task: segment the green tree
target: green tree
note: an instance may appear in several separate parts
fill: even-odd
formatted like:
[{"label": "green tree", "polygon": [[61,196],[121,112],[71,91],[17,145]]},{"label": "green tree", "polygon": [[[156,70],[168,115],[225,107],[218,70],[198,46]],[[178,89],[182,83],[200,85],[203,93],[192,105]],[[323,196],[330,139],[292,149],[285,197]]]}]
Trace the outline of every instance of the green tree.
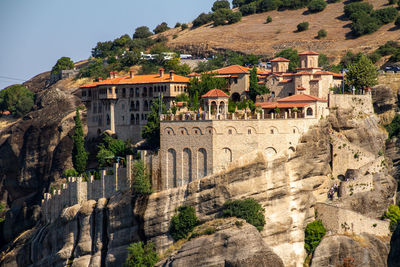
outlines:
[{"label": "green tree", "polygon": [[242,5],[239,9],[243,16],[252,15],[250,14],[255,14],[257,11],[257,4],[254,2],[244,5]]},{"label": "green tree", "polygon": [[137,38],[141,39],[143,38],[147,38],[153,35],[152,33],[147,26],[143,26],[136,28],[134,35],[133,33],[133,38]]},{"label": "green tree", "polygon": [[398,27],[400,27],[400,16],[398,16],[395,22],[395,25]]},{"label": "green tree", "polygon": [[297,67],[298,68],[300,63],[300,59],[298,53],[299,52],[295,49],[290,48],[281,51],[274,56],[277,57],[282,57],[287,59],[290,60],[289,67],[289,71],[295,71]]},{"label": "green tree", "polygon": [[188,92],[190,97],[192,98],[196,93],[200,97],[206,93],[210,90],[215,89],[222,89],[226,88],[226,80],[223,78],[215,77],[215,74],[210,73],[206,73],[201,75],[200,79],[196,77],[191,79],[189,84],[188,87]]},{"label": "green tree", "polygon": [[224,203],[222,210],[224,217],[235,217],[240,218],[246,220],[247,223],[251,224],[256,227],[258,231],[262,231],[266,222],[265,223],[265,218],[264,213],[265,211],[259,203],[250,197],[249,199],[241,200],[228,201]]},{"label": "green tree", "polygon": [[346,17],[351,18],[353,14],[363,12],[370,14],[373,10],[373,5],[367,2],[353,2],[355,3],[350,3],[344,6],[344,13]]},{"label": "green tree", "polygon": [[169,231],[170,234],[173,238],[176,241],[187,237],[189,233],[193,230],[195,226],[199,224],[199,221],[196,215],[195,209],[193,207],[189,206],[182,206],[178,208],[178,214],[172,217],[170,226]]},{"label": "green tree", "polygon": [[316,248],[319,244],[326,233],[326,229],[325,228],[320,220],[317,220],[311,223],[310,223],[306,226],[305,233],[305,247],[306,251],[310,254],[314,252]]},{"label": "green tree", "polygon": [[193,28],[195,28],[208,23],[212,21],[211,14],[209,14],[201,13],[193,22]]},{"label": "green tree", "polygon": [[320,53],[318,59],[318,64],[321,68],[325,68],[329,67],[329,62],[328,57],[324,54]]},{"label": "green tree", "polygon": [[141,241],[136,243],[131,243],[128,248],[128,256],[125,262],[124,266],[127,267],[152,267],[156,264],[158,260],[158,256],[155,250],[154,244],[151,242],[147,242],[149,243],[145,244]]},{"label": "green tree", "polygon": [[325,38],[327,35],[327,31],[324,29],[322,29],[318,31],[317,38],[320,39]]},{"label": "green tree", "polygon": [[348,86],[354,86],[358,90],[364,89],[368,87],[372,87],[377,84],[378,73],[376,68],[368,57],[362,55],[360,59],[355,63],[349,65],[347,75],[346,73],[345,81]]},{"label": "green tree", "polygon": [[398,12],[396,8],[392,7],[387,7],[389,8],[378,9],[380,10],[375,10],[372,14],[373,17],[377,19],[380,23],[381,24],[387,24],[394,21],[398,15]]},{"label": "green tree", "polygon": [[301,22],[303,23],[299,23],[297,26],[298,33],[299,32],[300,32],[308,30],[309,26],[309,23],[307,22]]},{"label": "green tree", "polygon": [[[142,138],[146,140],[147,145],[152,149],[157,150],[160,146],[160,112],[159,114],[160,105],[158,99],[157,101],[153,101],[151,107],[151,112],[148,116],[147,123],[143,129],[142,132]],[[166,113],[166,108],[161,98],[161,113],[164,114]]]},{"label": "green tree", "polygon": [[133,176],[134,174],[133,189],[135,194],[142,195],[150,194],[153,192],[151,187],[150,176],[145,167],[145,165],[143,161],[142,160],[138,160],[134,162],[133,167]]},{"label": "green tree", "polygon": [[268,93],[268,89],[263,85],[260,85],[258,84],[257,69],[255,65],[250,73],[250,77],[249,94],[250,99],[254,102],[256,101],[256,97],[263,94]]},{"label": "green tree", "polygon": [[215,1],[213,5],[212,10],[213,11],[215,12],[216,11],[219,9],[230,9],[230,5],[229,1],[225,0],[219,0]]},{"label": "green tree", "polygon": [[27,113],[32,109],[34,102],[34,94],[30,91],[24,86],[19,84],[17,84],[9,87],[0,91],[0,110],[5,111],[3,110],[8,110],[13,116],[18,117],[24,116]]},{"label": "green tree", "polygon": [[396,228],[397,226],[400,222],[400,210],[399,206],[395,205],[389,205],[389,206],[384,216],[390,220],[390,230],[393,232]]},{"label": "green tree", "polygon": [[156,34],[164,32],[170,29],[167,23],[165,22],[160,23],[162,24],[157,25],[155,29],[152,31]]},{"label": "green tree", "polygon": [[59,74],[61,70],[67,70],[72,69],[74,68],[74,64],[72,60],[68,57],[60,57],[62,58],[58,59],[56,63],[53,67],[51,71],[52,74]]},{"label": "green tree", "polygon": [[79,108],[77,108],[76,111],[76,115],[74,119],[75,121],[75,130],[73,138],[73,156],[72,154],[73,165],[76,171],[80,174],[84,173],[86,169],[87,159],[88,161],[88,155],[85,149],[84,144],[84,137],[82,124],[80,116]]},{"label": "green tree", "polygon": [[188,24],[185,23],[181,25],[181,29],[182,31],[188,28]]},{"label": "green tree", "polygon": [[[280,3],[280,1],[276,0],[261,0],[258,5],[258,12],[263,12],[275,10],[279,7]],[[272,22],[272,19],[271,20]]]},{"label": "green tree", "polygon": [[323,11],[326,7],[327,6],[327,2],[323,0],[312,0],[308,5],[308,9],[310,13],[315,13]]}]

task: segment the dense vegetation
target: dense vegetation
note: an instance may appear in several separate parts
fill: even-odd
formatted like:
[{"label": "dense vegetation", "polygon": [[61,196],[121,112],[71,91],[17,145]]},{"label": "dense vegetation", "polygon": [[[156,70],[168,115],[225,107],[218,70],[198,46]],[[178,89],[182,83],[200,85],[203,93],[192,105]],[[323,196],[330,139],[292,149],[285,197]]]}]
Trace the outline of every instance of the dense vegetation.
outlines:
[{"label": "dense vegetation", "polygon": [[102,142],[98,145],[98,151],[96,157],[100,167],[103,167],[111,164],[115,157],[125,158],[127,154],[128,155],[133,154],[133,152],[128,141],[125,142],[119,139],[117,139],[113,138],[108,135],[104,135]]},{"label": "dense vegetation", "polygon": [[256,66],[254,66],[250,74],[250,78],[249,95],[250,99],[254,102],[252,103],[256,102],[256,96],[264,94],[269,93],[269,90],[263,85],[259,85],[258,83],[257,70]]},{"label": "dense vegetation", "polygon": [[52,74],[59,74],[61,70],[67,70],[72,69],[74,68],[74,64],[72,60],[68,57],[60,57],[62,58],[58,59],[56,63],[53,67],[51,71]]},{"label": "dense vegetation", "polygon": [[323,11],[326,7],[327,6],[327,2],[323,0],[312,0],[308,5],[308,9],[310,13],[315,13]]},{"label": "dense vegetation", "polygon": [[391,123],[385,126],[386,130],[388,131],[389,137],[390,138],[396,137],[399,138],[400,136],[400,115],[398,114],[396,114]]},{"label": "dense vegetation", "polygon": [[76,110],[76,115],[74,119],[75,121],[75,129],[73,139],[73,151],[72,158],[74,169],[80,174],[84,173],[86,169],[86,166],[88,158],[88,154],[85,149],[84,144],[84,137],[82,123],[80,117],[79,107]]},{"label": "dense vegetation", "polygon": [[378,74],[376,67],[374,66],[372,62],[367,56],[361,55],[361,57],[355,62],[348,65],[348,71],[346,75],[345,81],[346,85],[350,87],[354,86],[357,91],[362,90],[366,88],[370,88],[377,84],[377,80]]},{"label": "dense vegetation", "polygon": [[216,0],[211,8],[212,12],[207,14],[202,12],[193,22],[193,28],[195,28],[206,24],[212,22],[214,26],[226,25],[236,23],[240,21],[242,17],[242,11],[234,11],[230,9],[230,5],[229,1],[225,0]]},{"label": "dense vegetation", "polygon": [[31,111],[34,104],[34,94],[30,91],[23,85],[18,84],[9,87],[0,91],[0,111],[8,110],[15,117],[21,117],[30,111]]},{"label": "dense vegetation", "polygon": [[193,207],[187,206],[182,206],[178,208],[178,214],[172,217],[171,223],[170,225],[169,232],[172,237],[176,241],[180,239],[186,238],[190,232],[194,229],[195,226],[199,224],[199,221],[196,215],[195,209]]},{"label": "dense vegetation", "polygon": [[139,242],[130,244],[128,248],[128,256],[125,262],[124,266],[129,267],[152,267],[156,264],[158,260],[158,256],[155,250],[154,244],[151,242],[147,242],[149,243],[145,244],[141,241]]},{"label": "dense vegetation", "polygon": [[325,228],[320,220],[313,221],[315,222],[310,223],[306,226],[305,233],[305,248],[308,254],[310,254],[314,252],[314,251],[321,241],[323,237],[326,233],[326,229]]},{"label": "dense vegetation", "polygon": [[150,179],[150,175],[146,170],[144,162],[142,160],[138,160],[134,162],[133,169],[133,175],[134,179],[133,184],[133,189],[134,193],[138,195],[142,195],[151,194],[152,192],[151,184]]},{"label": "dense vegetation", "polygon": [[387,211],[384,216],[390,220],[390,225],[389,227],[392,232],[396,229],[397,226],[400,222],[400,210],[399,206],[395,205],[390,205],[387,210]]},{"label": "dense vegetation", "polygon": [[264,227],[265,223],[264,210],[258,202],[251,198],[243,200],[226,201],[223,206],[223,215],[226,217],[235,217],[240,218],[246,220],[247,223],[251,224],[256,227],[258,231],[262,231]]},{"label": "dense vegetation", "polygon": [[143,129],[142,132],[142,138],[146,140],[146,144],[148,145],[150,149],[157,150],[160,146],[160,110],[162,115],[166,113],[166,109],[161,98],[161,109],[160,107],[160,103],[157,101],[153,101],[151,107],[151,112],[152,113],[148,114],[147,123]]}]

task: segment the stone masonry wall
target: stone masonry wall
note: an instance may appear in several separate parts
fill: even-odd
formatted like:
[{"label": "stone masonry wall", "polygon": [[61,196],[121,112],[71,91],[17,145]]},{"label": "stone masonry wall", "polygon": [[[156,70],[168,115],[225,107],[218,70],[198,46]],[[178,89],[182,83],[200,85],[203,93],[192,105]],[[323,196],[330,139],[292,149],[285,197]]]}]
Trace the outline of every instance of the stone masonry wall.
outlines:
[{"label": "stone masonry wall", "polygon": [[373,114],[374,112],[373,108],[371,95],[355,95],[335,94],[329,94],[329,107],[331,108],[335,108],[350,109],[353,111],[353,115],[355,115],[355,117],[360,116],[366,114]]},{"label": "stone masonry wall", "polygon": [[108,198],[115,194],[118,191],[128,190],[131,186],[132,168],[132,156],[127,156],[127,164],[126,168],[121,168],[118,164],[114,164],[113,168],[108,171],[112,170],[113,175],[107,175],[107,170],[102,170],[100,173],[100,180],[95,180],[93,176],[89,176],[88,181],[83,181],[83,177],[68,177],[68,184],[63,184],[61,190],[56,190],[51,194],[46,192],[42,201],[42,210],[43,220],[46,222],[52,222],[59,217],[62,210],[66,207],[72,206],[77,204],[81,204],[89,200],[97,200],[101,198]]}]

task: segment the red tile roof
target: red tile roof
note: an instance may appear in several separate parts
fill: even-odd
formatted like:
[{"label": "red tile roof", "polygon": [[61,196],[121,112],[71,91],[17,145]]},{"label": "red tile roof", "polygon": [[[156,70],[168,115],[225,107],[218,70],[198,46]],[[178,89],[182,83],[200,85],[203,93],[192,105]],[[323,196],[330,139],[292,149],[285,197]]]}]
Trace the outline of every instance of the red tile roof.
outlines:
[{"label": "red tile roof", "polygon": [[307,101],[314,102],[318,101],[327,102],[327,100],[313,96],[305,94],[297,94],[295,95],[294,95],[278,100],[279,103],[286,102],[302,102]]},{"label": "red tile roof", "polygon": [[211,73],[226,74],[248,74],[250,73],[249,69],[239,65],[233,65],[211,71]]},{"label": "red tile roof", "polygon": [[285,79],[287,80],[282,80],[278,82],[280,83],[288,83],[292,82],[292,79]]},{"label": "red tile roof", "polygon": [[298,85],[297,90],[303,91],[307,89],[301,86],[299,86]]},{"label": "red tile roof", "polygon": [[127,76],[107,79],[102,81],[91,83],[82,86],[79,88],[84,88],[95,87],[101,85],[110,85],[131,84],[135,84],[158,83],[189,83],[189,78],[182,76],[174,74],[174,76],[173,80],[170,79],[170,75],[168,74],[164,74],[162,78],[159,74],[151,74],[149,75],[136,75],[132,78],[131,79],[129,75]]},{"label": "red tile roof", "polygon": [[298,54],[299,55],[318,55],[320,54],[314,51],[306,51]]},{"label": "red tile roof", "polygon": [[186,76],[190,77],[194,77],[202,75],[201,74],[194,72],[193,72],[188,75]]},{"label": "red tile roof", "polygon": [[276,58],[275,58],[269,61],[272,62],[289,62],[291,61],[282,57],[278,57]]},{"label": "red tile roof", "polygon": [[317,82],[323,80],[319,78],[315,78],[310,80],[312,82]]},{"label": "red tile roof", "polygon": [[217,98],[215,97],[229,98],[229,97],[226,93],[219,89],[212,89],[202,96],[202,98]]},{"label": "red tile roof", "polygon": [[281,108],[292,108],[296,107],[301,108],[311,104],[310,102],[287,103],[269,102],[260,102],[255,104],[260,107],[266,109]]},{"label": "red tile roof", "polygon": [[300,72],[295,73],[295,75],[313,75],[313,73],[304,71],[300,71]]}]

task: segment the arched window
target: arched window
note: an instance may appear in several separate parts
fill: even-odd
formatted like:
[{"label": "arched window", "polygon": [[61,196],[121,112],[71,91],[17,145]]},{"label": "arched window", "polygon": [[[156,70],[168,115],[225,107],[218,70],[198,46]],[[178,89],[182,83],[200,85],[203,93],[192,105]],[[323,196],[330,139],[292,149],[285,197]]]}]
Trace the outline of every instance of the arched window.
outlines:
[{"label": "arched window", "polygon": [[107,113],[107,125],[110,125],[110,117]]},{"label": "arched window", "polygon": [[130,104],[130,111],[132,111],[136,108],[135,107],[134,101],[131,101]]},{"label": "arched window", "polygon": [[149,107],[148,102],[146,99],[144,102],[144,111],[148,111]]},{"label": "arched window", "polygon": [[136,102],[135,110],[138,111],[140,110],[140,103],[141,102],[137,101]]},{"label": "arched window", "polygon": [[140,96],[140,92],[139,94],[140,91],[138,87],[135,89],[135,96],[138,97]]},{"label": "arched window", "polygon": [[122,90],[122,97],[125,98],[126,96],[126,90],[124,87]]},{"label": "arched window", "polygon": [[130,123],[132,126],[135,122],[135,119],[134,114],[131,114],[130,119]]},{"label": "arched window", "polygon": [[147,89],[145,86],[143,89],[143,94],[142,95],[143,97],[147,97]]},{"label": "arched window", "polygon": [[130,92],[129,96],[132,97],[134,96],[134,92],[133,88],[130,88]]},{"label": "arched window", "polygon": [[177,187],[177,179],[176,160],[176,152],[173,148],[169,148],[167,154],[167,176],[168,188],[172,188]]},{"label": "arched window", "polygon": [[307,116],[312,116],[313,115],[313,111],[312,108],[308,107],[310,108],[307,108],[306,112]]},{"label": "arched window", "polygon": [[271,93],[272,98],[273,97],[275,97],[275,92],[273,90]]},{"label": "arched window", "polygon": [[184,180],[184,184],[189,183],[192,181],[192,154],[190,149],[189,148],[185,148],[183,151],[182,164],[183,177],[182,177]]},{"label": "arched window", "polygon": [[207,152],[204,148],[200,148],[198,151],[198,157],[197,155],[198,161],[198,178],[201,178],[207,176]]},{"label": "arched window", "polygon": [[152,97],[153,95],[153,89],[151,86],[149,89],[149,96]]},{"label": "arched window", "polygon": [[139,114],[136,114],[136,117],[135,124],[138,125],[140,124],[140,119]]}]

